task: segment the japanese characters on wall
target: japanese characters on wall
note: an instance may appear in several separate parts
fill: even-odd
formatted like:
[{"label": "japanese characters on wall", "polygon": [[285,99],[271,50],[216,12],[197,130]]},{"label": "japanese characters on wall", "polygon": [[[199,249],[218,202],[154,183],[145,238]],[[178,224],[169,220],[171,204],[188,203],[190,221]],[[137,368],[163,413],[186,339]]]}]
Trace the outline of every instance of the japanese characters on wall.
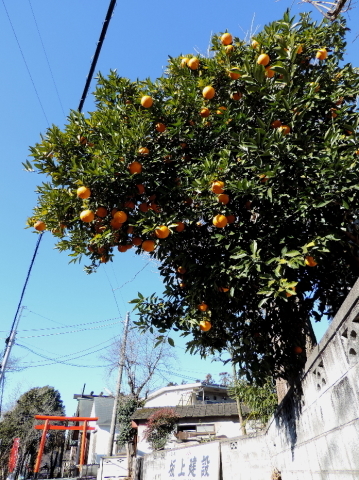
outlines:
[{"label": "japanese characters on wall", "polygon": [[158,452],[157,457],[146,465],[146,457],[144,468],[146,472],[145,480],[169,480],[173,479],[182,480],[192,480],[196,479],[215,480],[219,480],[220,454],[219,442],[212,442],[196,446]]}]

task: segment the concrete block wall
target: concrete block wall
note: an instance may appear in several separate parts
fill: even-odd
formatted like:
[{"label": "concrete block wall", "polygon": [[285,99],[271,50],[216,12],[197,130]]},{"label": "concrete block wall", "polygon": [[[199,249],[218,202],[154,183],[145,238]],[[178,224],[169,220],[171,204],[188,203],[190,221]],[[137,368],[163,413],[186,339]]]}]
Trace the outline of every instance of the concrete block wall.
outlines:
[{"label": "concrete block wall", "polygon": [[[276,413],[269,422],[266,431],[260,435],[250,435],[220,441],[222,480],[271,480],[274,471],[279,471],[283,480],[330,480],[334,479],[347,480],[359,479],[359,279],[345,300],[320,343],[316,346],[307,361],[304,373],[297,388],[289,391],[281,403]],[[145,455],[144,464],[151,463],[151,456],[156,454]],[[142,480],[155,480],[151,477],[144,476]],[[157,469],[157,478],[161,478]]]}]

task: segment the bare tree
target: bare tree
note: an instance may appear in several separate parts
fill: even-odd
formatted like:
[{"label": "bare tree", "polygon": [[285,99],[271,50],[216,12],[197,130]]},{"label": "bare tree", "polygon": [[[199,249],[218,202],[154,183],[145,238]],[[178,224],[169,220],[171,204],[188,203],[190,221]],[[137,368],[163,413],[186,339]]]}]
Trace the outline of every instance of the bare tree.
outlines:
[{"label": "bare tree", "polygon": [[[147,398],[149,392],[160,384],[167,383],[168,370],[176,357],[174,350],[168,343],[162,342],[155,347],[158,334],[155,332],[148,332],[141,334],[137,331],[130,328],[127,339],[126,346],[126,351],[124,367],[124,372],[127,383],[127,387],[122,387],[123,393],[130,395],[135,398]],[[121,340],[117,340],[101,358],[107,361],[110,365],[107,372],[110,376],[119,366],[118,359],[121,346]]]}]

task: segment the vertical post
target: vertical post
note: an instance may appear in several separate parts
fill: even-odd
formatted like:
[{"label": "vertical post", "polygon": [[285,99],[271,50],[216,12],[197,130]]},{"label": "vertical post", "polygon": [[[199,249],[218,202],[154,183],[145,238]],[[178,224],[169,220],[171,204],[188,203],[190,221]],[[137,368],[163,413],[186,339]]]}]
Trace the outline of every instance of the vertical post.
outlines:
[{"label": "vertical post", "polygon": [[34,473],[36,478],[39,471],[42,457],[45,444],[46,440],[47,433],[49,425],[49,421],[48,418],[45,422],[43,432],[40,443],[37,457],[34,469]]},{"label": "vertical post", "polygon": [[125,322],[122,343],[121,347],[120,356],[119,370],[116,388],[116,392],[114,402],[111,421],[109,440],[108,447],[108,451],[107,455],[112,457],[114,439],[117,420],[117,412],[120,394],[122,378],[123,368],[125,363],[126,345],[128,329],[129,319],[129,314],[127,311]]},{"label": "vertical post", "polygon": [[2,359],[0,367],[0,386],[4,379],[5,373],[5,372],[8,361],[11,351],[13,344],[14,346],[18,324],[20,320],[24,308],[27,308],[23,305],[19,314],[16,320],[12,329],[9,337],[7,341],[7,344],[3,359]]},{"label": "vertical post", "polygon": [[[239,420],[241,428],[242,435],[246,435],[247,434],[244,422],[243,423],[243,418],[241,404],[240,400],[237,396],[236,398],[237,408]],[[232,362],[232,366],[234,382],[236,383],[237,381],[237,375],[234,363]]]},{"label": "vertical post", "polygon": [[85,453],[86,443],[87,425],[87,421],[84,421],[83,426],[81,444],[81,449],[79,465],[82,467],[84,465],[85,461]]}]

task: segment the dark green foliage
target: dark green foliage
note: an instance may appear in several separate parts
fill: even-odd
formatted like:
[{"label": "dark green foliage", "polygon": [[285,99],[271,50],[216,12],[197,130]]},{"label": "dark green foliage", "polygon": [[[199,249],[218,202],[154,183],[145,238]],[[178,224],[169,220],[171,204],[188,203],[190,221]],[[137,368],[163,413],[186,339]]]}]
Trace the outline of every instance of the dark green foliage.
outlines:
[{"label": "dark green foliage", "polygon": [[152,414],[148,419],[147,427],[144,433],[145,437],[150,444],[153,450],[158,450],[163,449],[171,435],[174,431],[179,417],[176,413],[172,408],[165,407]]},{"label": "dark green foliage", "polygon": [[[164,296],[139,297],[133,301],[140,315],[138,326],[145,330],[154,325],[160,332],[161,341],[172,327],[194,337],[188,343],[189,351],[204,355],[226,349],[229,343],[241,373],[262,382],[269,375],[293,378],[306,362],[305,348],[310,316],[319,321],[325,311],[331,315],[338,309],[358,275],[359,256],[358,215],[358,114],[355,101],[359,91],[359,70],[343,63],[346,24],[343,19],[318,25],[305,13],[297,24],[287,12],[282,19],[267,26],[255,37],[260,46],[256,49],[235,37],[233,54],[228,55],[216,35],[213,39],[213,57],[201,58],[198,71],[181,66],[182,57],[170,59],[166,75],[155,81],[131,82],[112,72],[107,79],[100,75],[95,95],[97,109],[88,116],[73,111],[64,132],[53,126],[40,143],[32,148],[34,168],[50,177],[50,182],[39,187],[39,200],[29,224],[41,218],[59,239],[58,249],[70,250],[73,262],[85,255],[90,258],[89,273],[103,261],[112,260],[115,247],[131,243],[134,236],[152,240],[155,226],[166,225],[172,230],[167,239],[156,239],[157,249],[151,254],[161,262],[160,270],[165,286]],[[106,218],[84,223],[78,217],[83,208],[94,210],[102,205],[109,211]],[[210,187],[214,180],[221,180],[231,200],[227,205],[220,203]],[[119,230],[112,229],[110,212],[115,208],[126,211],[128,219]],[[275,75],[270,80],[256,60],[261,52],[269,54]],[[233,215],[235,221],[224,228],[213,227],[212,218],[218,214]],[[88,200],[77,199],[76,190],[79,185],[88,185],[92,193]],[[212,100],[203,100],[202,88],[211,84],[217,92]],[[143,173],[131,175],[127,166],[134,161],[141,161]],[[154,104],[148,109],[141,107],[140,100],[144,94],[153,96]],[[205,318],[211,321],[212,329],[204,333],[199,330],[199,322]],[[325,61],[316,60],[316,52],[325,46],[329,54]],[[291,128],[288,135],[272,124],[276,119]],[[199,113],[205,105],[212,114],[203,120]],[[168,127],[164,133],[157,132],[155,126],[160,121]],[[209,306],[208,312],[200,312],[196,306],[203,301]],[[232,80],[229,73],[234,67],[242,77]],[[305,257],[313,257],[318,266],[307,266]],[[179,233],[175,228],[178,221],[185,223],[185,230]],[[149,148],[149,155],[140,156],[139,147]],[[144,213],[139,207],[144,202],[151,208]],[[303,355],[295,354],[295,346],[303,347]],[[145,193],[138,193],[137,184],[145,185]],[[232,93],[241,93],[241,100],[232,100]],[[186,274],[178,274],[178,266],[186,267]],[[128,232],[128,225],[134,228],[134,234]]]},{"label": "dark green foliage", "polygon": [[258,385],[255,383],[250,383],[244,379],[239,379],[228,389],[228,393],[231,398],[238,399],[238,401],[245,405],[249,408],[249,413],[245,420],[245,424],[250,420],[259,420],[260,426],[264,426],[276,409],[278,402],[278,398],[276,392],[276,388],[272,378],[267,378],[263,383],[263,385]]},{"label": "dark green foliage", "polygon": [[134,397],[131,396],[127,397],[123,397],[120,402],[118,412],[119,434],[117,438],[117,442],[120,447],[124,447],[127,443],[132,441],[135,433],[136,433],[136,429],[132,428],[131,423],[131,415],[135,412],[137,408],[143,407],[144,402]]},{"label": "dark green foliage", "polygon": [[[0,422],[0,464],[4,471],[6,471],[9,455],[13,442],[14,438],[19,437],[20,441],[19,459],[18,466],[20,470],[24,467],[23,463],[25,458],[30,467],[34,464],[41,434],[41,431],[34,429],[34,425],[43,422],[34,420],[34,415],[65,415],[65,410],[59,392],[52,387],[46,386],[44,387],[36,387],[21,395],[13,409],[5,413]],[[55,431],[50,433],[45,446],[45,453],[50,453],[60,448],[65,439],[64,432],[59,431]],[[50,470],[53,466],[54,465],[50,465]]]}]

